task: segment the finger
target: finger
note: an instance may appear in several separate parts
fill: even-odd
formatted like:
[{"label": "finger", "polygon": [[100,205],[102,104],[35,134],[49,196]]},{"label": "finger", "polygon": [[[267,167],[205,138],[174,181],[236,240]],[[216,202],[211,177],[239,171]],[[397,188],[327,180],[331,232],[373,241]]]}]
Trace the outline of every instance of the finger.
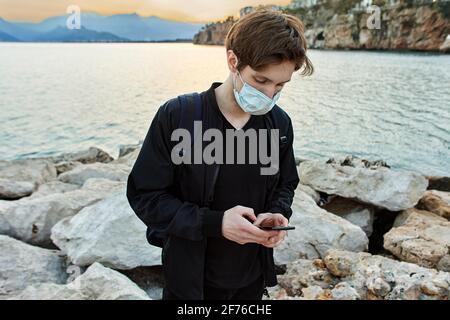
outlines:
[{"label": "finger", "polygon": [[282,241],[283,240],[279,241],[276,243],[271,245],[271,248],[274,248],[279,246],[280,244],[281,246]]},{"label": "finger", "polygon": [[274,239],[276,240],[272,242],[275,242],[284,240],[286,233],[286,231],[279,231],[281,232],[277,235],[273,237],[269,238],[270,241],[270,239]]},{"label": "finger", "polygon": [[254,222],[258,219],[257,218],[254,213],[253,210],[254,209],[248,208],[252,210],[251,211],[247,211],[241,214],[243,215],[241,216],[249,218],[252,222]]},{"label": "finger", "polygon": [[278,236],[274,236],[267,239],[260,244],[262,244],[266,246],[271,246],[275,244],[283,239],[282,235],[276,235]]},{"label": "finger", "polygon": [[288,219],[284,216],[281,214],[275,214],[274,216],[276,217],[277,221],[277,225],[286,226],[288,225]]},{"label": "finger", "polygon": [[269,223],[271,218],[268,214],[259,214],[254,222],[255,225],[265,225]]},{"label": "finger", "polygon": [[269,241],[263,244],[265,246],[269,248],[274,248],[280,245],[284,239],[281,239],[275,242],[271,242],[271,240],[269,243]]},{"label": "finger", "polygon": [[255,226],[251,225],[251,226],[245,228],[245,230],[246,236],[258,243],[262,243],[266,241],[267,241],[268,238],[275,236],[281,232],[279,231],[264,231]]},{"label": "finger", "polygon": [[252,208],[241,206],[238,207],[242,210],[242,216],[245,217],[249,218],[251,221],[255,221],[256,219],[255,213]]},{"label": "finger", "polygon": [[281,235],[280,235],[273,237],[269,238],[269,243],[275,243],[282,240],[283,238],[283,236]]}]

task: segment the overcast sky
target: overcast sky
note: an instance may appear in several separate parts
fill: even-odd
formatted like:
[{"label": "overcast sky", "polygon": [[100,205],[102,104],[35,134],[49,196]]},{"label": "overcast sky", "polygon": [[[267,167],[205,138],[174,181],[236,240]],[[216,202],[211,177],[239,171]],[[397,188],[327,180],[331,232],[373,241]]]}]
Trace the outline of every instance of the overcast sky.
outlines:
[{"label": "overcast sky", "polygon": [[78,5],[82,11],[91,11],[106,15],[122,13],[137,13],[143,16],[155,15],[164,18],[175,20],[185,21],[204,22],[218,20],[230,15],[236,15],[242,7],[251,5],[266,4],[286,5],[292,0],[0,0],[0,17],[10,20],[21,21],[40,21],[50,16],[65,15],[68,5]]}]

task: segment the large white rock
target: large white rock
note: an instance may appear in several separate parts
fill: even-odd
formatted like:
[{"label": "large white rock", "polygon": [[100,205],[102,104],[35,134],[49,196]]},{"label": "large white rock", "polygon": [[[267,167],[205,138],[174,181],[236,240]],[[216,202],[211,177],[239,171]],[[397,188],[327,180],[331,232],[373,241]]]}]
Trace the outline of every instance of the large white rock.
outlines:
[{"label": "large white rock", "polygon": [[333,162],[327,163],[320,161],[305,161],[300,164],[299,169],[300,182],[309,186],[318,191],[339,195],[345,198],[354,198],[360,201],[382,207],[392,211],[397,211],[407,209],[415,206],[427,188],[428,184],[428,180],[418,173],[406,171],[395,171],[383,166],[369,167],[365,166],[362,160],[353,159],[345,165]]},{"label": "large white rock", "polygon": [[22,198],[32,194],[36,187],[35,183],[27,181],[16,181],[5,179],[0,178],[0,199],[8,199],[13,200]]},{"label": "large white rock", "polygon": [[98,263],[94,263],[81,275],[71,282],[65,285],[60,285],[49,283],[40,284],[27,287],[26,289],[19,294],[11,298],[15,300],[150,300],[146,293],[125,276],[116,271],[105,267]]},{"label": "large white rock", "polygon": [[131,170],[129,166],[124,164],[102,163],[91,163],[93,164],[80,165],[69,171],[63,173],[59,175],[58,179],[63,182],[75,184],[82,185],[90,178],[104,178],[115,181],[126,181]]},{"label": "large white rock", "polygon": [[361,228],[340,217],[335,215],[320,208],[311,197],[302,191],[297,189],[295,195],[292,207],[293,212],[289,224],[295,226],[297,229],[288,232],[287,236],[280,246],[274,249],[274,253],[275,263],[279,265],[288,263],[300,258],[313,259],[323,257],[329,248],[337,248],[352,251],[365,251],[368,247],[368,238]]},{"label": "large white rock", "polygon": [[11,231],[11,227],[8,221],[4,216],[2,213],[3,212],[4,212],[15,205],[13,201],[1,200],[0,201],[0,235],[4,235]]},{"label": "large white rock", "polygon": [[64,193],[66,192],[75,190],[80,188],[80,186],[75,184],[65,183],[58,180],[53,180],[40,185],[38,188],[29,198],[36,198],[46,196],[51,194],[60,193]]},{"label": "large white rock", "polygon": [[135,144],[123,145],[119,145],[119,153],[118,157],[119,159],[137,150],[139,151],[141,149],[143,141],[138,142],[140,143]]},{"label": "large white rock", "polygon": [[4,161],[0,160],[0,199],[16,200],[29,195],[41,184],[51,180],[56,179],[57,174],[56,169],[52,162],[40,159],[21,159],[23,160]]},{"label": "large white rock", "polygon": [[65,283],[67,276],[65,269],[65,260],[63,256],[60,252],[53,250],[49,250],[29,245],[7,236],[0,235],[0,297],[10,295],[25,289],[29,285],[45,282],[59,283]]},{"label": "large white rock", "polygon": [[138,148],[120,157],[112,162],[112,163],[117,164],[124,164],[130,167],[132,167],[137,159],[140,152],[141,148]]},{"label": "large white rock", "polygon": [[79,212],[83,208],[92,204],[123,188],[125,182],[120,182],[108,180],[92,180],[87,182],[87,187],[63,193],[58,193],[36,198],[26,198],[6,204],[0,204],[0,232],[31,244],[41,245],[47,247],[51,244],[50,238],[51,228],[58,222],[64,218],[72,216]]},{"label": "large white rock", "polygon": [[320,201],[320,196],[318,192],[317,192],[309,186],[305,185],[299,183],[297,187],[297,190],[300,190],[304,192],[310,196],[316,203],[319,203]]},{"label": "large white rock", "polygon": [[84,209],[74,217],[63,220],[53,227],[51,237],[53,241],[62,251],[66,253],[74,264],[84,266],[99,262],[106,266],[116,269],[130,269],[140,266],[161,265],[161,249],[148,244],[146,237],[146,227],[130,207],[124,190]]},{"label": "large white rock", "polygon": [[426,267],[431,267],[446,271],[450,271],[450,257],[449,253],[450,245],[450,223],[448,220],[428,211],[418,210],[414,208],[403,211],[397,218],[394,223],[394,228],[384,235],[384,247],[400,259]]}]

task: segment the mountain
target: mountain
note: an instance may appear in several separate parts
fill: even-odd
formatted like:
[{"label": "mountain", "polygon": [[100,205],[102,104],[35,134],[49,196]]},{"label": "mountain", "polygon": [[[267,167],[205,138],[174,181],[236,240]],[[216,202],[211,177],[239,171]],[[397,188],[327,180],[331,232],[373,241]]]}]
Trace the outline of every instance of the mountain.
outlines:
[{"label": "mountain", "polygon": [[[200,30],[203,24],[188,23],[162,19],[155,16],[143,17],[137,14],[120,14],[109,16],[104,16],[90,12],[81,13],[81,25],[87,29],[94,31],[111,33],[121,38],[125,38],[134,41],[155,41],[185,39],[192,39],[195,34]],[[9,22],[17,28],[21,29],[22,33],[27,31],[36,34],[43,34],[54,30],[59,27],[66,27],[67,16],[57,16],[48,18],[38,23],[19,22],[15,23]],[[14,33],[5,32],[14,36]],[[0,25],[0,31],[4,31]]]},{"label": "mountain", "polygon": [[100,32],[92,30],[87,29],[83,27],[80,29],[74,29],[72,30],[65,27],[58,26],[54,29],[39,36],[34,41],[55,42],[116,42],[129,41],[128,39],[122,38],[110,33],[106,32]]},{"label": "mountain", "polygon": [[0,17],[0,32],[4,33],[16,39],[23,41],[29,41],[36,37],[38,33],[34,31],[15,24],[16,23],[9,22],[5,20]]},{"label": "mountain", "polygon": [[136,14],[120,14],[107,17],[96,18],[92,16],[88,16],[84,21],[82,15],[82,24],[85,23],[86,27],[96,30],[110,32],[122,37],[125,37],[135,41],[157,41],[164,40],[187,39],[192,39],[194,36],[202,26],[202,24],[197,24],[180,22],[162,19],[154,16],[146,17],[142,17]]},{"label": "mountain", "polygon": [[6,33],[0,31],[0,41],[14,42],[19,41],[17,38],[13,37]]}]

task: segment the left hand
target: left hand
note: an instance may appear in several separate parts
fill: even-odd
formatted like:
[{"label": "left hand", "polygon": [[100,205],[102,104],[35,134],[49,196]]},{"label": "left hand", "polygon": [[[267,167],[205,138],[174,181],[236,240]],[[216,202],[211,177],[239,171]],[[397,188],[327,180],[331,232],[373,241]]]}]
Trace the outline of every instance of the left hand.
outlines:
[{"label": "left hand", "polygon": [[[257,219],[253,223],[254,225],[259,226],[269,227],[274,226],[288,226],[288,219],[280,213],[262,213],[257,215]],[[265,247],[272,248],[276,247],[280,245],[286,235],[287,231],[278,231],[276,235],[268,238],[266,242],[262,243]]]}]

